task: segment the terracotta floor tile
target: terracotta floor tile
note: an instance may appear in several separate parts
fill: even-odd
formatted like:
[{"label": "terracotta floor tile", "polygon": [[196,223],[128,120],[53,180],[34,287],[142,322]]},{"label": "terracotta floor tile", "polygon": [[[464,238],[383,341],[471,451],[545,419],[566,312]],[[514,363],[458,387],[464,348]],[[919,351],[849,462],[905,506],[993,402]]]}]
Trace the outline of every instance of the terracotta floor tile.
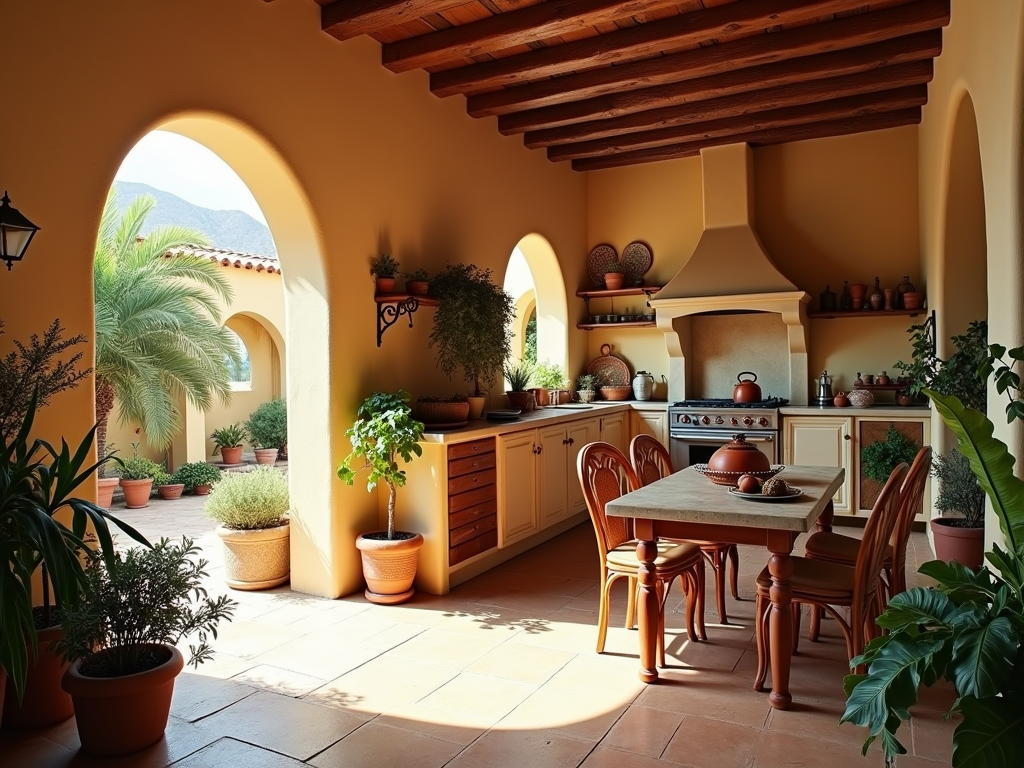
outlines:
[{"label": "terracotta floor tile", "polygon": [[302,637],[302,633],[298,631],[259,623],[252,621],[242,621],[236,620],[220,626],[217,639],[213,644],[214,652],[221,652],[244,659],[251,659],[279,646]]},{"label": "terracotta floor tile", "polygon": [[525,590],[513,588],[494,588],[490,593],[478,598],[476,602],[481,605],[490,605],[522,611],[535,611],[538,617],[543,617],[547,611],[559,609],[572,600],[572,596],[543,593],[536,593]]},{"label": "terracotta floor tile", "polygon": [[494,677],[464,672],[420,700],[423,705],[457,715],[473,715],[473,723],[485,723],[492,726],[537,690],[536,685]]},{"label": "terracotta floor tile", "polygon": [[623,714],[601,742],[601,746],[621,750],[632,754],[643,755],[658,758],[672,739],[684,716],[676,713],[645,707],[631,706]]},{"label": "terracotta floor tile", "polygon": [[756,729],[719,720],[687,715],[682,722],[662,755],[662,759],[694,768],[718,768],[723,765],[732,768],[746,768],[751,765],[756,741],[760,732]]},{"label": "terracotta floor tile", "polygon": [[735,681],[723,683],[718,679],[698,673],[685,676],[667,673],[658,685],[646,687],[638,702],[640,706],[651,707],[667,711],[716,719],[754,728],[763,728],[768,718],[770,709],[766,694],[757,692],[745,685],[736,685]]},{"label": "terracotta floor tile", "polygon": [[[871,765],[870,759],[862,756],[860,750],[849,745],[817,738],[802,737],[776,731],[763,731],[754,745],[754,755],[753,768],[821,768],[825,765],[829,768],[866,768]],[[881,764],[881,755],[879,751],[876,764]]]},{"label": "terracotta floor tile", "polygon": [[355,648],[377,654],[384,653],[406,642],[422,633],[428,628],[422,624],[414,623],[399,622],[361,641]]},{"label": "terracotta floor tile", "polygon": [[371,637],[393,626],[397,622],[392,618],[368,611],[364,611],[348,617],[327,627],[310,632],[306,636],[310,638],[332,643],[350,645],[357,645]]},{"label": "terracotta floor tile", "polygon": [[208,677],[185,671],[175,680],[171,711],[176,717],[192,722],[196,721],[230,705],[256,692],[252,687],[235,682]]},{"label": "terracotta floor tile", "polygon": [[468,747],[449,764],[450,768],[507,768],[511,765],[529,766],[529,768],[564,768],[578,765],[594,747],[593,743],[550,731],[540,730],[496,730],[489,731]]},{"label": "terracotta floor tile", "polygon": [[305,699],[349,711],[374,715],[416,702],[423,698],[456,676],[458,671],[448,667],[423,663],[397,657],[379,657],[310,693]]},{"label": "terracotta floor tile", "polygon": [[[320,683],[314,687],[318,687],[325,682],[336,678],[376,657],[379,652],[358,647],[341,645],[324,640],[320,634],[316,637],[307,636],[288,642],[254,658],[256,664],[266,664],[319,679]],[[247,675],[242,675],[235,679],[246,679]]]},{"label": "terracotta floor tile", "polygon": [[[211,744],[219,738],[219,734],[209,730],[200,724],[193,724],[171,716],[168,722],[164,737],[152,746],[127,756],[116,758],[98,758],[92,757],[81,751],[76,728],[68,728],[63,730],[67,740],[62,746],[73,751],[75,756],[71,764],[77,768],[104,768],[110,766],[121,766],[135,768],[161,768],[196,752]],[[73,719],[67,723],[74,723]]]},{"label": "terracotta floor tile", "polygon": [[772,709],[767,725],[769,731],[817,738],[846,745],[851,749],[859,750],[867,735],[866,730],[847,723],[840,725],[840,719],[845,709],[845,699],[838,699],[833,702],[822,702],[797,696],[789,710]]},{"label": "terracotta floor tile", "polygon": [[320,768],[379,768],[383,766],[401,766],[405,768],[441,768],[463,748],[459,744],[435,739],[403,729],[371,722],[366,724],[309,761],[310,765]]},{"label": "terracotta floor tile", "polygon": [[327,682],[327,678],[317,678],[290,670],[266,664],[259,664],[233,678],[234,680],[260,690],[267,691],[295,698],[300,697],[322,686]]},{"label": "terracotta floor tile", "polygon": [[494,725],[493,721],[472,715],[458,714],[428,706],[422,703],[413,703],[394,708],[376,717],[373,722],[407,730],[433,738],[464,746],[470,744]]},{"label": "terracotta floor tile", "polygon": [[220,733],[231,734],[233,738],[302,760],[317,754],[361,725],[366,719],[349,713],[267,692],[259,692],[213,715],[201,722],[207,729]]},{"label": "terracotta floor tile", "polygon": [[0,737],[0,761],[5,766],[29,766],[43,768],[62,768],[70,765],[75,758],[76,752],[53,742],[46,738],[39,736],[24,738],[5,731]]},{"label": "terracotta floor tile", "polygon": [[506,640],[505,636],[486,633],[471,635],[464,633],[453,633],[437,629],[429,633],[420,634],[395,648],[391,653],[397,657],[432,664],[450,667],[457,670],[465,668],[491,651],[498,645]]},{"label": "terracotta floor tile", "polygon": [[[912,750],[907,738],[900,739],[915,756],[946,763],[951,762],[953,732],[962,719],[958,714],[945,721],[941,714],[919,709],[913,713],[910,723],[912,734]],[[907,729],[906,723],[901,730]]]},{"label": "terracotta floor tile", "polygon": [[590,753],[579,768],[670,768],[673,764],[638,753],[598,746],[594,751]]},{"label": "terracotta floor tile", "polygon": [[209,746],[173,764],[173,768],[223,768],[227,766],[243,766],[247,768],[301,768],[302,763],[283,755],[229,738],[223,738]]},{"label": "terracotta floor tile", "polygon": [[501,644],[467,667],[467,671],[487,675],[536,684],[542,684],[574,658],[572,653],[510,640]]},{"label": "terracotta floor tile", "polygon": [[[256,665],[252,659],[238,657],[217,649],[212,659],[205,662],[197,668],[190,668],[190,673],[199,676],[224,680],[228,679]],[[215,648],[218,642],[214,641]]]}]

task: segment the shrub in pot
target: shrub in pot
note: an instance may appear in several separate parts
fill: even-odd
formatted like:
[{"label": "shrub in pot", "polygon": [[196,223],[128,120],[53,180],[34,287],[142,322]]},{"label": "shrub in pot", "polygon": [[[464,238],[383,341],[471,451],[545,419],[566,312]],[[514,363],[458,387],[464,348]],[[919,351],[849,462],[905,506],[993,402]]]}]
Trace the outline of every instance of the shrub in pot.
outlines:
[{"label": "shrub in pot", "polygon": [[236,603],[226,596],[209,597],[203,585],[207,562],[198,558],[200,550],[186,537],[178,545],[163,539],[151,548],[133,548],[118,554],[107,563],[93,556],[87,570],[86,599],[79,605],[65,610],[62,624],[66,636],[57,646],[72,663],[61,684],[72,695],[82,750],[97,756],[123,755],[142,749],[160,740],[166,726],[175,679],[184,666],[184,658],[175,645],[193,635],[197,642],[191,645],[189,664],[196,666],[212,656],[208,641],[222,619],[231,619]]},{"label": "shrub in pot", "polygon": [[430,283],[430,277],[428,271],[420,268],[419,270],[401,275],[406,279],[406,289],[409,294],[413,296],[425,296],[429,293]]},{"label": "shrub in pot", "polygon": [[536,364],[532,378],[534,383],[544,390],[549,403],[562,403],[571,402],[572,392],[567,389],[568,384],[562,367],[549,361],[544,361]]},{"label": "shrub in pot", "polygon": [[138,456],[138,446],[136,442],[133,446],[135,452],[132,457],[124,460],[121,466],[117,471],[120,477],[120,482],[126,505],[129,509],[142,508],[148,506],[154,480],[157,476],[165,474],[161,465],[143,456]]},{"label": "shrub in pot", "polygon": [[245,423],[244,429],[255,450],[257,464],[274,464],[278,456],[284,454],[288,439],[287,422],[287,407],[284,398],[276,398],[258,406]]},{"label": "shrub in pot", "polygon": [[508,386],[506,393],[511,409],[527,410],[531,394],[526,390],[534,374],[534,365],[529,361],[524,359],[517,361],[510,361],[504,367],[504,377]]},{"label": "shrub in pot", "polygon": [[261,466],[250,472],[230,472],[213,488],[205,505],[206,515],[219,523],[217,533],[224,544],[225,580],[230,588],[246,590],[266,589],[286,583],[290,577],[290,528],[287,516],[290,506],[287,480],[283,473],[270,466]]},{"label": "shrub in pot", "polygon": [[367,581],[366,598],[372,602],[387,604],[402,603],[414,594],[413,584],[418,564],[418,552],[423,543],[422,534],[395,530],[396,487],[405,486],[406,476],[398,461],[399,456],[405,464],[423,453],[420,443],[425,425],[413,418],[408,393],[401,390],[395,393],[376,392],[365,399],[358,409],[355,424],[346,432],[353,449],[338,468],[337,475],[350,486],[361,471],[367,471],[367,491],[373,491],[381,481],[388,487],[387,530],[364,533],[357,538],[356,544],[361,553],[364,577]]},{"label": "shrub in pot", "polygon": [[198,495],[205,495],[209,492],[212,485],[221,479],[221,472],[219,468],[206,462],[191,462],[182,464],[175,473],[176,478],[184,485],[187,493]]},{"label": "shrub in pot", "polygon": [[376,293],[381,294],[393,293],[395,289],[395,285],[396,277],[399,273],[399,263],[388,254],[380,254],[371,260],[370,274],[375,278],[376,286]]},{"label": "shrub in pot", "polygon": [[600,378],[594,374],[582,374],[577,379],[577,389],[576,393],[577,397],[581,403],[592,403],[596,396],[596,391],[600,384]]},{"label": "shrub in pot", "polygon": [[984,564],[984,535],[985,495],[966,457],[955,448],[948,453],[936,456],[933,461],[932,476],[938,479],[938,492],[934,506],[943,516],[931,519],[930,524],[934,537],[935,555],[940,561],[956,561],[963,565],[976,570]]},{"label": "shrub in pot", "polygon": [[173,500],[178,499],[182,496],[185,487],[183,483],[179,482],[177,476],[161,471],[153,478],[153,482],[161,499],[168,500]]},{"label": "shrub in pot", "polygon": [[230,465],[242,464],[243,441],[245,437],[245,431],[241,424],[237,423],[215,430],[210,436],[215,445],[214,455],[220,453],[224,463]]}]

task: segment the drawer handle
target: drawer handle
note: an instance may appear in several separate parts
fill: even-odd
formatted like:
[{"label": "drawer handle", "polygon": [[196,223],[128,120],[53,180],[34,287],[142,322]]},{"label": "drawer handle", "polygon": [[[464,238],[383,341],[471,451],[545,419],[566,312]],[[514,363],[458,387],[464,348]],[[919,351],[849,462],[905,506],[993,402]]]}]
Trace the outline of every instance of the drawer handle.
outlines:
[{"label": "drawer handle", "polygon": [[852,440],[852,438],[850,434],[845,434],[844,437],[845,440]]}]

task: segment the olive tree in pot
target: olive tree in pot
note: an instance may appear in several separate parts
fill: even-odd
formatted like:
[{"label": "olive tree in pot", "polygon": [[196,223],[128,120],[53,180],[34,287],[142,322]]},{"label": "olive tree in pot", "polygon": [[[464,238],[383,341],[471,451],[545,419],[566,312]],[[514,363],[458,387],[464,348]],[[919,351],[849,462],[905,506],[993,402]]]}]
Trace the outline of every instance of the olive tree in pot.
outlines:
[{"label": "olive tree in pot", "polygon": [[397,462],[398,456],[406,463],[423,453],[420,443],[425,425],[413,418],[408,393],[401,390],[395,393],[374,392],[358,408],[356,421],[346,434],[350,439],[353,449],[338,468],[337,475],[350,486],[358,473],[367,469],[367,490],[372,492],[381,481],[388,487],[387,530],[364,533],[357,538],[356,544],[361,553],[364,577],[367,583],[366,598],[372,602],[387,604],[402,603],[414,594],[413,584],[418,564],[418,552],[423,543],[422,534],[395,530],[396,488],[405,485],[406,475]]},{"label": "olive tree in pot", "polygon": [[273,465],[280,454],[284,456],[288,438],[287,425],[287,407],[284,398],[276,398],[268,402],[263,403],[252,413],[243,428],[254,448],[257,463]]},{"label": "olive tree in pot", "polygon": [[57,646],[73,664],[64,674],[62,685],[72,696],[83,751],[100,756],[128,754],[159,741],[166,727],[175,679],[184,666],[183,656],[175,646],[186,637],[196,636],[197,644],[190,645],[190,664],[197,666],[212,656],[207,638],[216,636],[218,622],[231,618],[237,603],[224,595],[211,599],[202,583],[207,576],[206,561],[197,558],[200,550],[185,537],[178,545],[163,539],[151,548],[132,548],[116,555],[107,563],[93,556],[87,571],[86,598],[80,605],[65,610],[63,620],[65,636]]},{"label": "olive tree in pot", "polygon": [[491,271],[460,263],[450,264],[432,280],[431,290],[439,302],[434,314],[429,346],[437,347],[437,364],[449,378],[459,369],[473,388],[470,397],[470,418],[480,418],[486,402],[485,391],[498,381],[504,364],[511,354],[512,324],[515,318],[515,304],[513,298],[491,280]]},{"label": "olive tree in pot", "polygon": [[290,576],[290,527],[287,515],[290,507],[288,483],[282,472],[270,466],[261,466],[250,472],[228,472],[212,490],[205,505],[206,515],[219,523],[217,533],[224,544],[225,579],[230,588],[245,590],[267,589],[286,583]]},{"label": "olive tree in pot", "polygon": [[934,537],[935,555],[941,561],[956,561],[963,565],[976,570],[984,563],[984,536],[985,494],[972,470],[967,458],[955,448],[948,453],[936,456],[933,461],[932,474],[938,481],[938,492],[934,505],[942,516],[931,519],[930,524]]}]

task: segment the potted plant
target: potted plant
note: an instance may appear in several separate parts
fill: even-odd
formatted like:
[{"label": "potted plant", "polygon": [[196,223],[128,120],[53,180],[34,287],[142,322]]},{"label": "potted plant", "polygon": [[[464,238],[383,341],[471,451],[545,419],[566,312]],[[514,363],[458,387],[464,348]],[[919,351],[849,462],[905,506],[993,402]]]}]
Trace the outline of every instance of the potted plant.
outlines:
[{"label": "potted plant", "polygon": [[372,492],[381,481],[388,487],[387,530],[364,533],[357,538],[356,544],[361,553],[364,577],[367,583],[366,598],[372,602],[387,604],[402,603],[414,594],[413,584],[418,564],[418,553],[424,538],[418,533],[395,530],[396,488],[405,485],[406,475],[397,460],[400,456],[405,464],[423,453],[419,442],[422,438],[424,425],[413,418],[407,392],[400,390],[396,393],[374,392],[359,406],[355,423],[346,433],[353,449],[338,468],[337,475],[350,486],[359,472],[367,471],[367,490]]},{"label": "potted plant", "polygon": [[288,437],[287,426],[287,407],[284,398],[276,398],[257,407],[243,427],[254,447],[257,464],[266,464],[273,465],[287,444]]},{"label": "potted plant", "polygon": [[[72,715],[70,699],[60,689],[60,679],[66,666],[52,648],[62,635],[59,625],[61,611],[78,604],[86,578],[81,557],[87,545],[84,537],[90,525],[103,557],[112,558],[115,552],[108,525],[112,521],[137,542],[147,544],[144,537],[97,505],[73,496],[77,489],[90,482],[99,465],[115,459],[111,456],[89,465],[96,429],[95,425],[74,451],[63,440],[59,452],[43,440],[29,440],[39,400],[30,396],[19,427],[10,438],[4,433],[0,455],[0,549],[5,557],[0,572],[0,706],[6,726],[29,729],[62,721]],[[34,589],[36,569],[41,571],[42,606],[35,606]]]},{"label": "potted plant", "polygon": [[394,293],[396,277],[399,273],[399,263],[388,254],[380,254],[371,260],[370,274],[374,277],[376,284],[376,294],[387,294]]},{"label": "potted plant", "polygon": [[[106,462],[97,473],[96,481],[97,487],[97,505],[107,509],[111,507],[115,490],[119,486],[120,478],[114,473],[106,474]],[[116,454],[116,449],[112,442],[105,445],[105,454],[104,459],[112,457]]]},{"label": "potted plant", "polygon": [[544,391],[546,402],[542,404],[538,398],[538,405],[554,402],[571,402],[572,392],[567,389],[567,381],[562,367],[546,360],[536,364],[532,379],[535,384]]},{"label": "potted plant", "polygon": [[943,516],[931,519],[930,526],[934,536],[935,555],[939,560],[948,561],[954,560],[972,569],[979,569],[984,561],[984,534],[985,494],[972,470],[967,458],[955,448],[948,453],[938,455],[933,459],[932,476],[939,480],[938,492],[934,505]]},{"label": "potted plant", "polygon": [[429,346],[437,348],[437,364],[449,378],[460,369],[465,380],[474,386],[470,397],[470,418],[480,418],[485,404],[485,391],[497,382],[505,362],[511,354],[512,324],[515,318],[515,305],[511,296],[491,280],[491,272],[472,265],[451,264],[432,280],[432,292],[439,302],[434,314]]},{"label": "potted plant", "polygon": [[143,508],[148,506],[155,477],[164,474],[163,466],[143,456],[138,455],[138,443],[133,443],[134,456],[124,460],[117,471],[120,477],[120,484],[124,497],[126,507],[130,509]]},{"label": "potted plant", "polygon": [[582,374],[577,379],[577,389],[576,393],[577,397],[581,403],[592,403],[596,396],[596,391],[600,383],[599,376],[592,374]]},{"label": "potted plant", "polygon": [[466,396],[460,395],[446,397],[424,396],[417,398],[414,416],[418,420],[435,427],[464,425],[471,416],[471,406]]},{"label": "potted plant", "polygon": [[200,550],[186,537],[178,545],[163,539],[151,548],[132,548],[117,554],[108,565],[94,556],[87,570],[86,601],[64,611],[63,625],[65,636],[57,646],[72,663],[61,683],[73,699],[78,731],[84,752],[99,756],[123,755],[142,749],[160,740],[166,726],[175,679],[185,664],[177,643],[194,635],[198,643],[190,646],[189,664],[197,666],[213,654],[207,642],[221,620],[230,619],[237,604],[227,596],[209,597],[203,584],[207,562],[196,558]]},{"label": "potted plant", "polygon": [[504,374],[508,387],[506,394],[508,398],[510,407],[514,409],[527,410],[529,405],[530,393],[526,390],[534,374],[534,365],[527,360],[522,360],[509,362],[504,368]]},{"label": "potted plant", "polygon": [[219,452],[225,465],[237,465],[242,463],[243,443],[245,436],[245,431],[241,424],[237,423],[215,430],[210,437],[215,445],[214,456]]},{"label": "potted plant", "polygon": [[429,282],[430,277],[428,271],[421,268],[410,273],[403,273],[403,276],[406,280],[406,289],[409,294],[413,296],[426,296],[429,292],[430,283]]},{"label": "potted plant", "polygon": [[290,576],[290,528],[287,516],[290,505],[288,483],[283,473],[270,466],[261,466],[250,472],[229,472],[211,491],[205,505],[206,515],[219,523],[217,533],[224,544],[225,580],[230,588],[245,590],[267,589],[286,583]]},{"label": "potted plant", "polygon": [[153,482],[161,499],[168,500],[175,500],[180,498],[184,492],[185,486],[175,475],[169,474],[162,470],[154,476]]},{"label": "potted plant", "polygon": [[182,464],[175,473],[178,480],[185,485],[185,492],[197,495],[205,495],[209,493],[212,485],[221,479],[221,473],[219,468],[206,462],[191,462]]},{"label": "potted plant", "polygon": [[915,399],[919,398],[926,387],[946,396],[956,396],[965,406],[981,411],[986,408],[986,388],[984,380],[977,375],[979,367],[988,359],[987,324],[984,320],[971,322],[965,334],[951,337],[955,350],[948,360],[943,360],[935,354],[934,321],[930,318],[923,323],[912,325],[909,329],[912,352],[911,362],[898,361],[894,367],[903,372],[907,383],[904,394]]},{"label": "potted plant", "polygon": [[611,290],[618,290],[623,287],[625,280],[625,273],[623,265],[616,259],[607,264],[605,268],[604,280],[606,289]]}]

